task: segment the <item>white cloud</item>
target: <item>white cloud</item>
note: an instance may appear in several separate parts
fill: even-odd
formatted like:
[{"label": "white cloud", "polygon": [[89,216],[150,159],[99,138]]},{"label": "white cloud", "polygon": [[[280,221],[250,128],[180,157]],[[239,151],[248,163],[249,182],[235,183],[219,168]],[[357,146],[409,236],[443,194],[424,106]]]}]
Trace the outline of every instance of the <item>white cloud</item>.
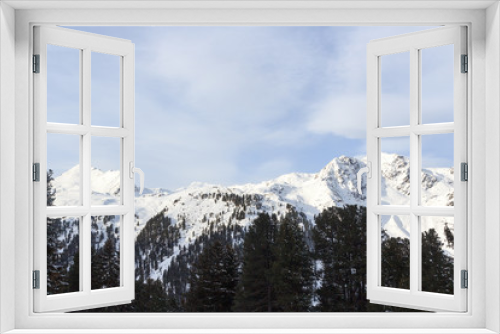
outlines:
[{"label": "white cloud", "polygon": [[[140,45],[148,54],[136,59],[138,74],[148,77],[149,89],[137,89],[137,109],[138,158],[148,159],[139,149],[142,145],[148,145],[147,151],[163,156],[152,159],[175,172],[163,178],[169,181],[160,185],[167,187],[183,184],[187,179],[227,184],[245,182],[256,177],[275,176],[293,168],[293,157],[298,148],[305,146],[329,133],[349,139],[364,139],[366,130],[365,73],[366,54],[365,45],[369,39],[394,35],[393,28],[378,28],[372,31],[365,28],[329,28],[315,27],[306,29],[286,27],[180,27],[149,31],[149,41]],[[268,164],[262,161],[276,152],[284,159],[270,158]],[[345,146],[346,155],[354,148]],[[152,169],[156,166],[148,162]],[[141,132],[145,139],[141,141]],[[205,170],[197,172],[200,167]]]},{"label": "white cloud", "polygon": [[[366,126],[366,46],[371,40],[424,29],[420,27],[372,27],[368,29],[364,27],[353,27],[344,32],[335,34],[335,48],[330,57],[329,64],[325,69],[328,73],[328,77],[332,79],[326,85],[322,99],[311,108],[309,118],[307,122],[307,129],[314,133],[329,133],[351,139],[365,138]],[[409,116],[404,114],[403,109],[409,110],[407,96],[390,90],[384,96],[383,110],[384,118],[393,123],[403,123],[409,121]],[[403,68],[405,62],[400,59],[388,73],[393,79],[393,85],[396,89],[400,88],[397,81],[401,79],[397,72]]]},{"label": "white cloud", "polygon": [[322,134],[329,133],[351,139],[358,139],[366,137],[366,100],[364,94],[352,95],[345,95],[337,96],[333,95],[325,99],[318,105],[312,108],[312,115],[307,124],[307,129],[313,132]]},{"label": "white cloud", "polygon": [[[304,111],[310,100],[309,87],[315,85],[315,81],[324,66],[317,50],[309,39],[292,34],[285,28],[248,28],[187,28],[162,31],[152,38],[146,47],[151,55],[137,66],[156,82],[150,90],[138,89],[137,104],[142,106],[137,111],[138,148],[142,144],[140,132],[144,137],[144,145],[164,156],[175,154],[175,168],[171,158],[162,158],[166,165],[176,169],[178,176],[173,180],[169,177],[170,183],[179,183],[190,177],[200,181],[229,184],[235,180],[239,182],[252,179],[257,175],[277,175],[278,166],[289,169],[289,162],[262,164],[261,160],[271,151],[290,150],[306,144],[305,138],[308,134],[303,121],[306,116]],[[194,175],[197,158],[203,160],[203,168],[215,170],[212,176],[207,170]],[[254,165],[249,176],[243,166]],[[220,166],[233,166],[226,170]],[[139,160],[142,154],[137,150]]]},{"label": "white cloud", "polygon": [[302,89],[311,81],[314,74],[314,59],[306,47],[307,41],[291,39],[289,35],[281,33],[279,29],[246,28],[213,28],[180,30],[168,36],[168,43],[154,43],[156,57],[150,64],[149,70],[164,82],[165,89],[175,91],[182,100],[182,107],[212,123],[244,124],[248,126],[256,126],[278,120],[286,116],[290,108],[297,104]]}]

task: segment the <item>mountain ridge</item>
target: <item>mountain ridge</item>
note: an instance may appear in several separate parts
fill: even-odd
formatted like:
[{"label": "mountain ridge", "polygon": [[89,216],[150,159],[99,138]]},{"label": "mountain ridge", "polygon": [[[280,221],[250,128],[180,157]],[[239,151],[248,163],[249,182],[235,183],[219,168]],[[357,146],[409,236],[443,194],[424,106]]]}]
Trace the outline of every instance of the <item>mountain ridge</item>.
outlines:
[{"label": "mountain ridge", "polygon": [[[245,229],[262,212],[281,216],[292,210],[302,213],[312,225],[316,215],[328,207],[350,205],[366,206],[366,178],[361,179],[363,194],[358,194],[356,177],[358,170],[366,166],[366,159],[344,156],[340,156],[333,159],[317,173],[289,173],[264,182],[226,186],[195,182],[186,187],[171,191],[159,188],[152,189],[146,188],[143,194],[135,196],[135,231],[138,236],[151,218],[161,214],[169,218],[173,226],[183,226],[179,231],[176,242],[178,246],[151,274],[151,278],[158,278],[164,269],[168,268],[172,260],[184,248],[216,226],[224,226],[238,225]],[[409,205],[409,159],[400,155],[383,153],[381,161],[382,181],[381,199],[383,204]],[[423,169],[422,186],[422,202],[431,205],[453,205],[453,180],[454,174],[452,168]],[[119,204],[119,171],[102,171],[92,167],[91,173],[92,193],[92,204]],[[74,167],[53,180],[53,186],[56,190],[55,205],[75,205],[74,195],[78,192],[78,168]],[[408,238],[410,229],[408,216],[381,216],[381,224],[390,236]],[[450,219],[444,218],[434,224],[442,225],[452,223]],[[97,224],[98,229],[104,231],[106,227],[101,219]],[[444,237],[443,227],[436,228],[443,241]],[[453,249],[447,248],[448,252],[452,253]]]}]

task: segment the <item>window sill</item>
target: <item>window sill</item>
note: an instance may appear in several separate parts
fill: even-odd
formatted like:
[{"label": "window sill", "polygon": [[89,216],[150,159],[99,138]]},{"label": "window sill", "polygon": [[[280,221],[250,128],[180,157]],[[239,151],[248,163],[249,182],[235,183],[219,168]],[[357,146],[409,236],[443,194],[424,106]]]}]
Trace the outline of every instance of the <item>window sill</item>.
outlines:
[{"label": "window sill", "polygon": [[112,329],[105,330],[61,329],[52,330],[48,329],[41,330],[37,329],[25,329],[21,330],[10,330],[4,334],[74,334],[123,334],[231,334],[235,333],[250,334],[324,334],[378,334],[382,333],[387,334],[452,334],[479,334],[496,333],[486,329],[142,329],[132,329],[128,330]]}]

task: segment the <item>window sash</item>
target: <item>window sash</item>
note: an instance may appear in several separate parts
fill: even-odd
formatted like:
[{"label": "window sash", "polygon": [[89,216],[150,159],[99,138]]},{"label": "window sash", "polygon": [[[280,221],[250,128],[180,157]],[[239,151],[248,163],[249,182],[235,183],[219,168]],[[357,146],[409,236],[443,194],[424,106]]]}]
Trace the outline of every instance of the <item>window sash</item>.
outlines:
[{"label": "window sash", "polygon": [[[368,179],[367,216],[367,297],[371,302],[388,305],[434,311],[454,311],[465,312],[467,308],[467,289],[461,289],[460,270],[467,270],[467,183],[460,180],[460,162],[467,162],[467,75],[460,73],[460,64],[461,54],[467,54],[465,39],[467,28],[455,26],[441,28],[372,41],[368,44],[367,114],[367,155],[372,167],[372,178]],[[454,234],[455,238],[454,257],[454,296],[420,291],[421,277],[421,264],[419,216],[454,216]],[[454,123],[420,124],[420,74],[421,70],[419,49],[454,44]],[[454,133],[454,192],[455,200],[454,207],[429,207],[420,205],[421,155],[420,135]],[[381,286],[381,242],[380,238],[381,228],[379,218],[381,214],[388,215],[406,214],[410,216],[410,290],[405,290],[385,287]],[[385,128],[381,127],[380,87],[381,83],[381,56],[410,51],[410,124],[406,126]],[[408,136],[410,141],[410,206],[380,205],[381,174],[380,167],[380,139],[397,136]]]},{"label": "window sash", "polygon": [[[134,180],[129,177],[129,163],[134,161],[134,45],[129,41],[61,28],[39,26],[34,28],[34,54],[40,54],[40,73],[34,74],[34,161],[40,163],[40,182],[34,182],[34,270],[40,270],[40,289],[33,289],[35,312],[69,311],[108,305],[116,305],[130,302],[134,297]],[[80,50],[80,124],[47,123],[47,48],[48,44],[71,48]],[[79,227],[80,273],[80,291],[47,296],[47,218],[64,216],[80,217]],[[47,135],[48,133],[71,134],[80,136],[80,205],[71,207],[46,207]],[[116,128],[93,126],[91,122],[90,86],[91,82],[91,55],[92,51],[120,56],[120,127]],[[91,219],[92,215],[120,215],[120,287],[91,290]],[[119,138],[121,143],[120,162],[121,193],[119,205],[106,206],[102,205],[91,205],[90,171],[91,167],[91,136],[101,136]]]}]

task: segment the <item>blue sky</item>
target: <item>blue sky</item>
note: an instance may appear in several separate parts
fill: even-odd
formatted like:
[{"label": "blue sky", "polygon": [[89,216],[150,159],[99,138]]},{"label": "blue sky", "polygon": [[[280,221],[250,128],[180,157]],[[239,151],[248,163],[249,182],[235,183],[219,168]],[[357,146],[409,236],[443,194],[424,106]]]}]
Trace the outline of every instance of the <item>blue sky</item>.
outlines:
[{"label": "blue sky", "polygon": [[[228,185],[267,180],[289,172],[317,172],[333,158],[342,155],[365,156],[366,104],[366,45],[370,40],[426,29],[426,27],[71,27],[79,30],[128,39],[136,44],[136,165],[146,172],[146,187],[178,188],[196,181]],[[446,79],[446,67],[439,65],[439,59],[449,53],[445,48],[432,54],[427,50],[423,60],[423,82],[427,82],[423,95],[424,122],[450,121],[445,117],[450,114],[449,83]],[[93,56],[92,104],[94,125],[115,125],[117,110],[117,93],[116,60],[111,56]],[[382,85],[383,101],[387,101],[383,117],[390,122],[405,123],[404,105],[407,93],[404,55],[399,55],[382,62],[385,70]],[[52,57],[62,74],[49,80],[57,91],[63,91],[66,98],[57,104],[49,102],[49,108],[59,115],[57,110],[66,111],[75,100],[70,82],[75,83],[71,68],[77,64],[55,53]],[[425,159],[430,167],[451,166],[450,150],[426,144]],[[100,159],[93,165],[102,169],[115,169],[116,154],[110,154],[105,145],[94,145],[92,154]],[[49,156],[57,173],[65,169],[64,155],[55,153]],[[405,149],[395,145],[392,151],[405,154]],[[52,145],[69,145],[57,140]],[[54,146],[53,152],[60,150]]]}]

